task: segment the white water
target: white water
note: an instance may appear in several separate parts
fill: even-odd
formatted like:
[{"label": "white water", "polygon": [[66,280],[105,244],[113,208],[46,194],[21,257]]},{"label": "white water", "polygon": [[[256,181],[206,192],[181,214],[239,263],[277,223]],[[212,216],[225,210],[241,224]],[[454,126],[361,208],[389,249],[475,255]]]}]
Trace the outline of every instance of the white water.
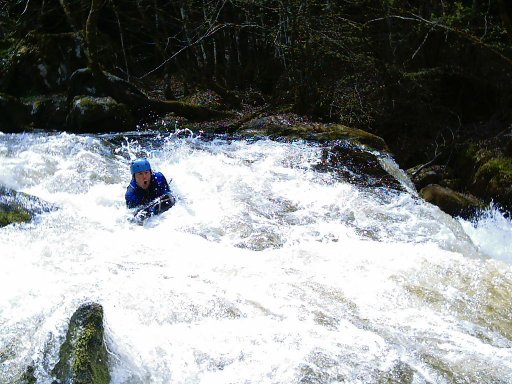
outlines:
[{"label": "white water", "polygon": [[[10,383],[29,365],[35,365],[38,383],[52,383],[51,374],[72,313],[84,302],[95,301],[104,307],[106,334],[113,383],[512,383],[512,328],[510,324],[512,291],[512,223],[492,209],[476,223],[455,220],[411,194],[361,188],[331,180],[328,174],[318,174],[310,168],[320,160],[320,149],[302,144],[286,144],[267,141],[225,143],[168,137],[158,146],[130,140],[109,142],[99,137],[67,135],[0,135],[0,184],[35,195],[62,208],[39,216],[31,223],[0,228],[0,383]],[[166,174],[178,198],[177,206],[141,227],[128,223],[129,214],[124,205],[124,192],[129,180],[128,157],[147,153],[154,168]]]}]

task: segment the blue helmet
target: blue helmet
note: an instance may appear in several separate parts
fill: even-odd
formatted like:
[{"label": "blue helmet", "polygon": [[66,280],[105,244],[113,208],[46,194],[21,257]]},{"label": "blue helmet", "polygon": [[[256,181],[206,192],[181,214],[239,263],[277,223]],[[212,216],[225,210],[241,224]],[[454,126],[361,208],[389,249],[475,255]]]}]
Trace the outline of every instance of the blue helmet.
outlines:
[{"label": "blue helmet", "polygon": [[133,175],[138,172],[142,172],[146,171],[151,170],[151,167],[149,161],[145,158],[140,158],[133,160],[130,167],[131,173]]}]

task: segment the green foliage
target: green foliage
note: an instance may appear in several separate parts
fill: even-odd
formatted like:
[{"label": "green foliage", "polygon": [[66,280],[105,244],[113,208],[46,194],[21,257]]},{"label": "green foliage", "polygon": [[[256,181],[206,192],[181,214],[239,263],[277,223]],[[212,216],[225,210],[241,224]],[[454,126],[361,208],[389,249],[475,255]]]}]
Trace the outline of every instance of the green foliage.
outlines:
[{"label": "green foliage", "polygon": [[479,180],[484,180],[488,182],[492,181],[498,178],[504,183],[511,184],[512,182],[512,158],[495,158],[482,165],[476,173],[475,178]]},{"label": "green foliage", "polygon": [[72,382],[76,384],[108,384],[110,381],[110,374],[108,368],[108,357],[105,345],[103,339],[103,309],[99,304],[93,303],[88,303],[81,306],[71,317],[66,339],[61,347],[59,355],[59,361],[53,370],[53,374],[60,380],[64,382]]}]

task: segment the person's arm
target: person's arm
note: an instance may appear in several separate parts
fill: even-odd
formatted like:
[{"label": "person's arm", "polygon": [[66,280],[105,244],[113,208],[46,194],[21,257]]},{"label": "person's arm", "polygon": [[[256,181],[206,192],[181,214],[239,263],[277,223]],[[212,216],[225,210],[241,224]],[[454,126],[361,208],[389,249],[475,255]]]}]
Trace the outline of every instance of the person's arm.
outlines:
[{"label": "person's arm", "polygon": [[125,196],[126,206],[130,209],[135,208],[141,205],[140,199],[136,196],[132,187],[133,186],[129,186],[127,189]]},{"label": "person's arm", "polygon": [[158,172],[156,174],[155,172],[155,177],[157,184],[157,188],[158,196],[162,196],[163,195],[171,192],[170,189],[169,185],[165,177],[162,173]]},{"label": "person's arm", "polygon": [[155,174],[155,178],[157,185],[157,191],[158,197],[154,200],[155,204],[153,206],[153,213],[155,214],[163,212],[167,210],[172,207],[175,203],[175,199],[171,191],[168,183],[165,177],[162,173],[159,172]]}]

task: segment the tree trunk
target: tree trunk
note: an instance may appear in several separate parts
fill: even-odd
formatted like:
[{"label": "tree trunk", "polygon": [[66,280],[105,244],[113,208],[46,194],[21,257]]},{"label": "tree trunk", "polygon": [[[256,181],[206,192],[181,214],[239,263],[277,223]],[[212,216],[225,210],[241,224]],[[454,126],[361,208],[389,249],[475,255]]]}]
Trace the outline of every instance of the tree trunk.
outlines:
[{"label": "tree trunk", "polygon": [[91,0],[91,4],[89,14],[86,22],[85,35],[85,50],[89,67],[91,70],[95,78],[102,83],[105,82],[105,76],[99,64],[97,37],[98,33],[97,26],[100,11],[102,7],[104,0]]}]

